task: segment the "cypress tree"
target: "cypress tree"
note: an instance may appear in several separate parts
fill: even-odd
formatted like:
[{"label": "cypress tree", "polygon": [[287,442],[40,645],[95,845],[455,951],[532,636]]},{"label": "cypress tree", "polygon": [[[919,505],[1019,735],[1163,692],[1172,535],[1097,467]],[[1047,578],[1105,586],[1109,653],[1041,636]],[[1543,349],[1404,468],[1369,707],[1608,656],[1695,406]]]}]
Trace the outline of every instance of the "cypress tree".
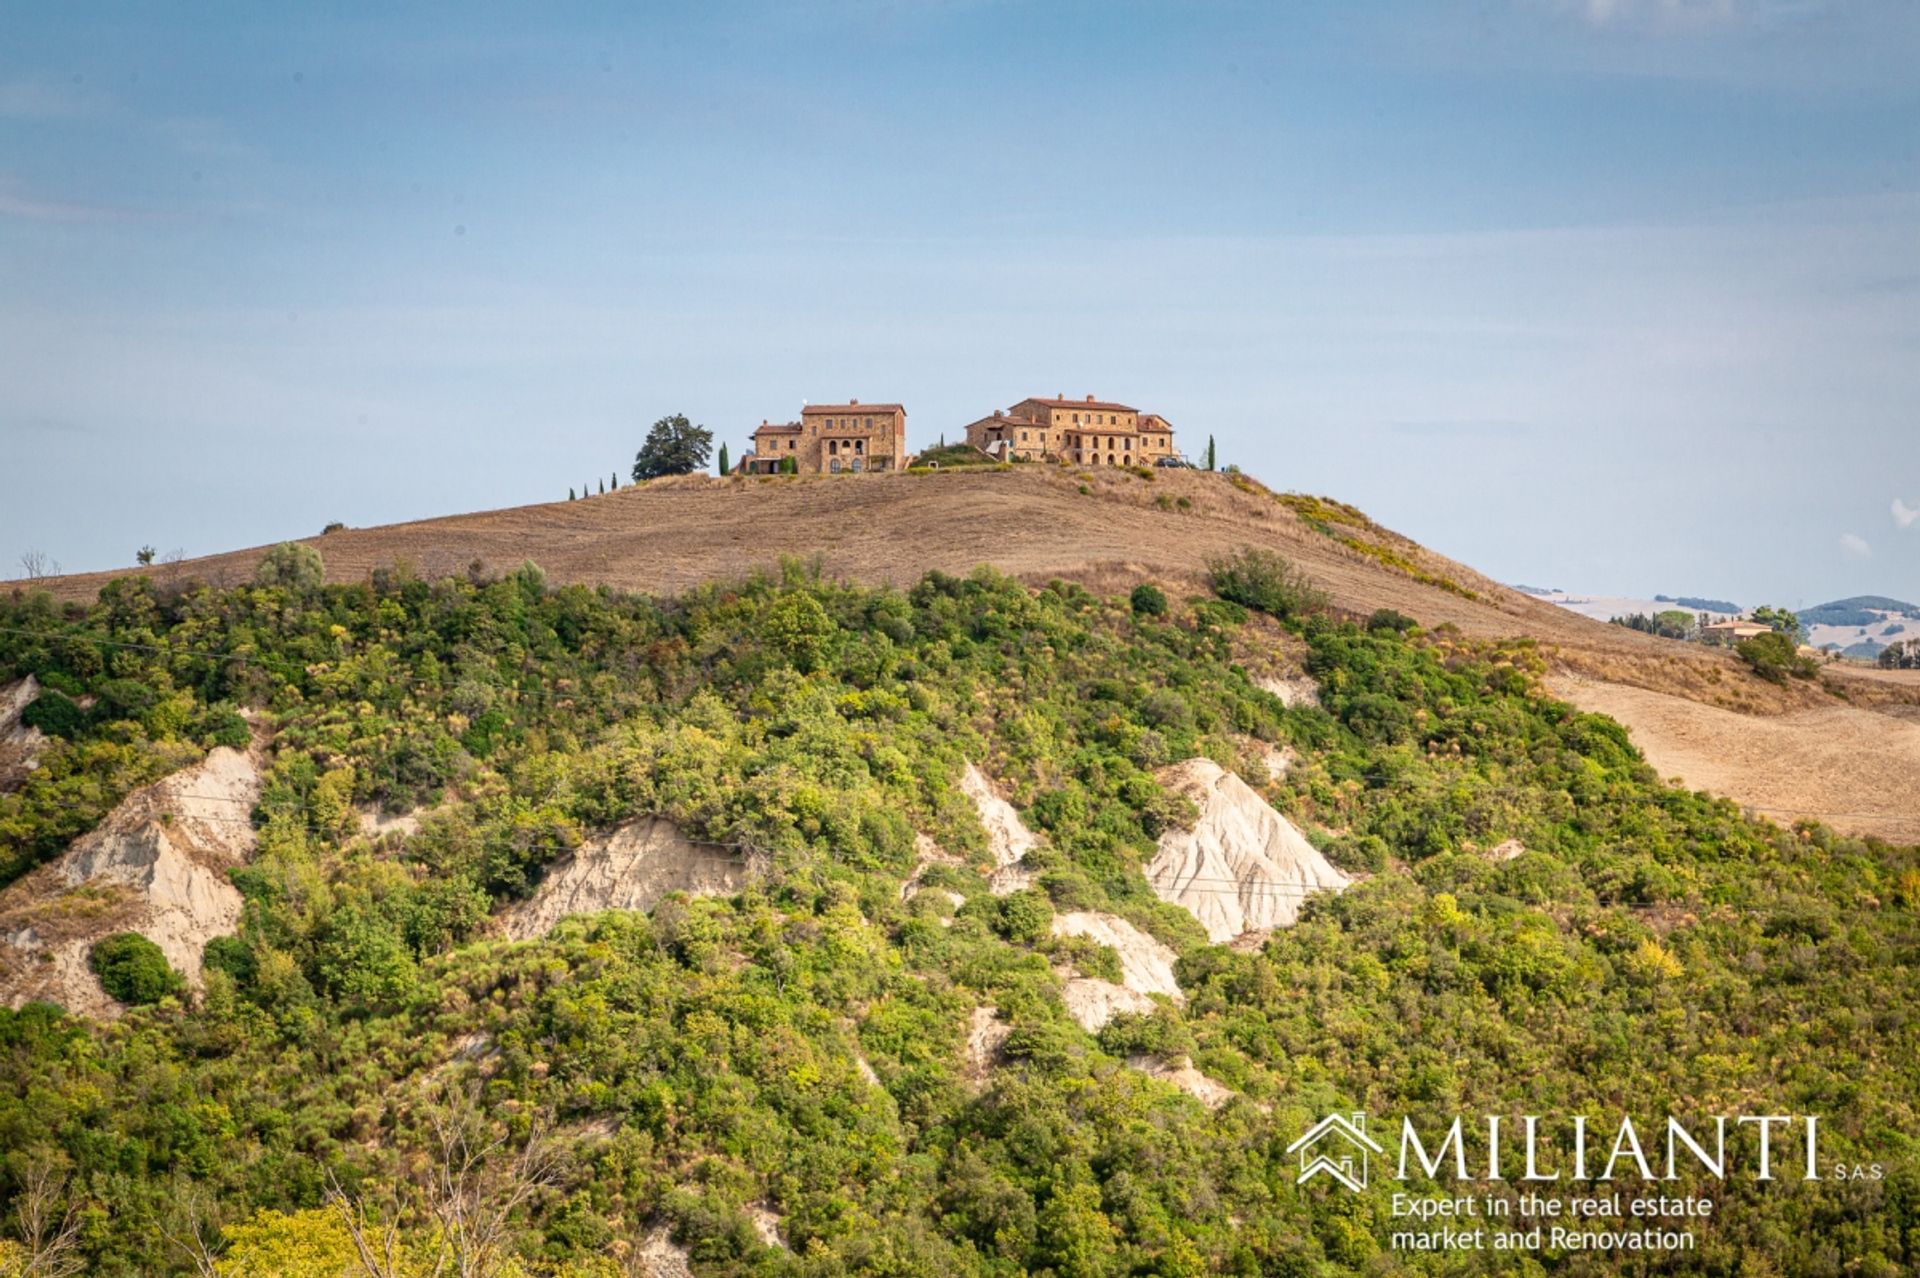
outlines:
[{"label": "cypress tree", "polygon": [[611,482],[611,486],[613,490],[617,491],[618,487],[618,478],[617,471],[612,474]]},{"label": "cypress tree", "polygon": [[1206,454],[1206,468],[1209,472],[1216,470],[1216,453],[1214,437],[1210,434]]},{"label": "cypress tree", "polygon": [[576,497],[574,489],[570,487],[568,494],[568,499],[570,502],[576,500]]},{"label": "cypress tree", "polygon": [[599,481],[598,494],[604,495],[606,491],[605,481]]},{"label": "cypress tree", "polygon": [[730,471],[728,446],[723,442],[720,446],[718,456],[718,473],[724,477]]}]

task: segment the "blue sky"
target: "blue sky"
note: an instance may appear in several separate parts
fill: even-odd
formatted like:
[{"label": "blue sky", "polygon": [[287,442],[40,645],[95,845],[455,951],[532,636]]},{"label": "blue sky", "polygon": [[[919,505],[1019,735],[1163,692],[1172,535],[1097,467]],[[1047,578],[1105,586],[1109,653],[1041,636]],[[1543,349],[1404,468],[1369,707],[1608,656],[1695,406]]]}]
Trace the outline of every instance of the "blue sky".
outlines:
[{"label": "blue sky", "polygon": [[803,399],[904,399],[916,444],[1032,393],[1102,394],[1167,414],[1191,450],[1215,434],[1222,454],[1279,487],[1330,493],[1496,577],[1601,592],[1697,592],[1802,603],[1857,592],[1920,594],[1920,5],[1898,0],[1482,0],[1469,4],[840,3],[817,4],[324,6],[7,5],[0,28],[0,577],[36,548],[72,570],[126,565],[142,543],[196,554],[318,530],[542,500],[625,465],[651,419],[682,410],[740,448],[752,423],[794,415]]}]

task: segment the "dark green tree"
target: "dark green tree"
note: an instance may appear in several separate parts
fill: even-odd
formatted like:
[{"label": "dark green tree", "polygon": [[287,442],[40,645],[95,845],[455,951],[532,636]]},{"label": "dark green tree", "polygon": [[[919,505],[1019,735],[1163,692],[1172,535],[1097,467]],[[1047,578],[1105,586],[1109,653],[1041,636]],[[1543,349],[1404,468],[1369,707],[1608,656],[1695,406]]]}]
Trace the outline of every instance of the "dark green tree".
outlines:
[{"label": "dark green tree", "polygon": [[611,491],[617,491],[618,487],[618,475],[616,471],[611,475],[610,482]]},{"label": "dark green tree", "polygon": [[576,500],[575,489],[569,487],[568,499],[570,502]]},{"label": "dark green tree", "polygon": [[603,495],[606,491],[605,481],[599,481],[598,490],[598,494]]},{"label": "dark green tree", "polygon": [[720,446],[718,456],[717,473],[723,476],[729,473],[730,468],[729,461],[729,453],[727,445],[723,442]]},{"label": "dark green tree", "polygon": [[1793,639],[1777,630],[1741,642],[1736,647],[1737,654],[1760,676],[1776,683],[1783,683],[1787,677],[1810,678],[1817,672],[1818,663],[1811,657],[1800,654]]},{"label": "dark green tree", "polygon": [[150,1004],[184,991],[184,979],[171,966],[158,946],[139,933],[123,932],[105,937],[91,946],[88,962],[107,993],[121,1002],[131,1005]]},{"label": "dark green tree", "polygon": [[137,563],[142,566],[151,565],[156,557],[156,550],[150,545],[143,545],[136,554]]},{"label": "dark green tree", "polygon": [[1787,609],[1764,605],[1754,609],[1751,619],[1757,623],[1767,625],[1774,631],[1798,642],[1805,638],[1805,630],[1796,614]]},{"label": "dark green tree", "polygon": [[1216,449],[1214,437],[1210,435],[1208,441],[1206,453],[1206,469],[1213,472],[1216,468]]},{"label": "dark green tree", "polygon": [[631,477],[637,482],[663,476],[692,473],[709,465],[712,447],[712,431],[693,424],[683,413],[657,419],[636,456]]}]

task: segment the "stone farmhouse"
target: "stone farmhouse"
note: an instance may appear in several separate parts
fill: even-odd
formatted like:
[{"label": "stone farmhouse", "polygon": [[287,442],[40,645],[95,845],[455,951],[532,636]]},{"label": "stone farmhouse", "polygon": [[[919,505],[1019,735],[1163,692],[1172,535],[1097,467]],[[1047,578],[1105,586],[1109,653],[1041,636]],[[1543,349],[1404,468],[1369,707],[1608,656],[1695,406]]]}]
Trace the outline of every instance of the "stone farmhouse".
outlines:
[{"label": "stone farmhouse", "polygon": [[904,470],[908,462],[904,407],[897,403],[862,403],[856,399],[843,404],[804,405],[799,421],[775,424],[764,421],[753,433],[753,449],[741,458],[735,472],[746,474],[778,474],[788,458],[799,474],[828,474]]},{"label": "stone farmhouse", "polygon": [[1165,418],[1123,404],[1099,400],[1090,394],[1082,399],[1032,397],[966,426],[966,443],[1003,460],[1054,460],[1080,465],[1149,466],[1177,462],[1172,428]]}]

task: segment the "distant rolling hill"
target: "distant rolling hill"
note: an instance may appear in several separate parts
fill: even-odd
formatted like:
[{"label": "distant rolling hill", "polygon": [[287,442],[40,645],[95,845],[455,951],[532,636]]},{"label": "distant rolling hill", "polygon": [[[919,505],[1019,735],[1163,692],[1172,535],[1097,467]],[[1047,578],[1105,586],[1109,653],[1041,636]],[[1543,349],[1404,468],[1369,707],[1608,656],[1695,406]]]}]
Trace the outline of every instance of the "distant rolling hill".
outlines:
[{"label": "distant rolling hill", "polygon": [[1808,633],[1808,642],[1817,647],[1837,651],[1849,657],[1872,659],[1889,643],[1920,636],[1920,605],[1885,596],[1863,595],[1833,601],[1800,611],[1799,616]]}]

